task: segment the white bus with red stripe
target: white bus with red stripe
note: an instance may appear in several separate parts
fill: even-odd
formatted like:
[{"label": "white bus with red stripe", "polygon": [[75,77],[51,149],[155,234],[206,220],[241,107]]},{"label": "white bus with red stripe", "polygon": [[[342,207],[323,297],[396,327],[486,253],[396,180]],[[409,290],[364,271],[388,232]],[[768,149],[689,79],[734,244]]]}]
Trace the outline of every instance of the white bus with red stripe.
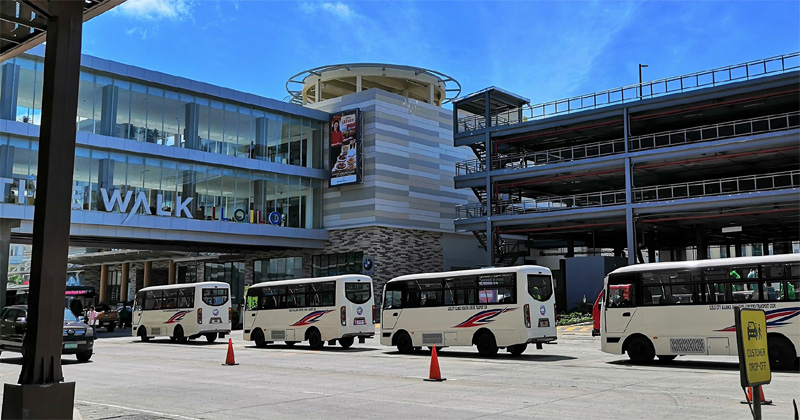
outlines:
[{"label": "white bus with red stripe", "polygon": [[663,361],[670,361],[679,356],[694,356],[705,355],[734,356],[738,354],[734,321],[734,307],[764,309],[766,318],[768,351],[771,367],[775,369],[788,369],[796,366],[800,345],[800,254],[712,259],[693,261],[639,264],[620,268],[609,273],[605,280],[605,291],[600,314],[601,351],[613,354],[627,354],[634,363],[649,363],[656,357]]},{"label": "white bus with red stripe", "polygon": [[476,345],[481,355],[492,356],[503,348],[515,356],[524,352],[528,344],[535,344],[540,350],[543,344],[556,341],[555,298],[552,274],[548,268],[537,266],[517,266],[519,267],[493,268],[400,276],[386,283],[384,290],[381,329],[381,345],[396,346],[401,353],[408,353],[424,347],[470,346]]},{"label": "white bus with red stripe", "polygon": [[290,346],[302,341],[308,341],[311,349],[321,349],[326,342],[331,345],[337,343],[344,348],[350,348],[357,337],[360,343],[364,343],[366,338],[374,337],[376,308],[374,304],[372,278],[361,275],[344,275],[338,276],[265,282],[251,286],[246,293],[246,306],[244,316],[244,341],[254,341],[259,348],[277,342],[282,342]]},{"label": "white bus with red stripe", "polygon": [[221,282],[202,282],[190,284],[179,284],[147,287],[139,290],[136,295],[132,316],[132,335],[146,341],[154,337],[165,336],[178,343],[204,336],[208,342],[214,342],[218,337],[223,338],[231,332],[231,297],[229,284]]}]

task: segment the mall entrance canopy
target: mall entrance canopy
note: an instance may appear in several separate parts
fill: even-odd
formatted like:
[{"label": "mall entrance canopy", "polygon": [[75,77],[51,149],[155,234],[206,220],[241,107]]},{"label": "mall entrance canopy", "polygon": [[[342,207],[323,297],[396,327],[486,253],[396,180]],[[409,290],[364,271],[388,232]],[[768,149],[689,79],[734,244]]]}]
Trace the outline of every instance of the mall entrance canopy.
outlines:
[{"label": "mall entrance canopy", "polygon": [[[28,326],[23,346],[25,354],[18,385],[4,384],[2,418],[72,418],[74,401],[74,383],[64,383],[61,362],[63,307],[71,209],[70,190],[74,165],[77,108],[83,22],[119,4],[125,0],[3,0],[0,4],[0,61],[4,61],[46,40],[39,149],[37,194],[34,215]],[[5,280],[1,279],[0,291],[4,297]]]}]

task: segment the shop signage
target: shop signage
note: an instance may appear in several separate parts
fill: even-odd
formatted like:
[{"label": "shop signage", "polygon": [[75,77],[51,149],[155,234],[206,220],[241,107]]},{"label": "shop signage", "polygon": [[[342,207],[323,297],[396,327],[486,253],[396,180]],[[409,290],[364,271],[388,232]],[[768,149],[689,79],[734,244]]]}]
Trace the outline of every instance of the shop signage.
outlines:
[{"label": "shop signage", "polygon": [[[111,212],[115,204],[119,205],[120,212],[126,212],[133,194],[132,190],[127,192],[123,201],[119,190],[114,190],[111,194],[110,199],[107,189],[100,188],[101,195],[107,212]],[[152,215],[147,194],[142,191],[137,194],[134,204],[127,216],[122,223],[127,222],[140,208],[144,210],[145,214]],[[177,196],[176,205],[174,212],[174,217],[181,217],[181,213],[185,213],[185,217],[193,218],[187,206],[193,200],[193,196],[184,200],[181,196]],[[169,216],[173,215],[172,210],[164,210],[162,194],[157,194],[155,207],[156,215],[161,216]],[[73,203],[76,198],[81,199],[83,193],[82,190],[79,196],[73,196]]]}]

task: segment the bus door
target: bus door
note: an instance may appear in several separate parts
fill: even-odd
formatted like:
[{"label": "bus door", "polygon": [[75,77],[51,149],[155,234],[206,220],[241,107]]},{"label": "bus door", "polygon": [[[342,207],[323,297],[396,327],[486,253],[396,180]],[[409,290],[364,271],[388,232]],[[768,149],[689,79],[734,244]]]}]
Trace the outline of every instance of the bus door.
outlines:
[{"label": "bus door", "polygon": [[403,283],[388,283],[386,287],[383,305],[382,328],[388,330],[394,329],[402,312]]},{"label": "bus door", "polygon": [[248,289],[245,294],[245,313],[243,323],[243,328],[252,330],[255,324],[259,307],[259,296],[263,294],[263,289],[259,288],[254,289]]},{"label": "bus door", "polygon": [[633,289],[631,284],[621,284],[615,285],[609,284],[602,310],[604,315],[604,328],[606,333],[624,333],[635,312],[636,308],[633,304],[634,300],[632,295]]}]

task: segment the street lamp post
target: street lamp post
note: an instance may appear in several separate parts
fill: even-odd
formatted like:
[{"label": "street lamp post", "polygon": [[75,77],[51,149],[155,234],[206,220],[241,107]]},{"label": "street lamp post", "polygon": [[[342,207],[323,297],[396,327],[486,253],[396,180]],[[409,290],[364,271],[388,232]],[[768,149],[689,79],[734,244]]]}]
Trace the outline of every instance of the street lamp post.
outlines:
[{"label": "street lamp post", "polygon": [[646,68],[649,66],[646,64],[638,64],[639,70],[639,96],[642,97],[642,68]]}]

